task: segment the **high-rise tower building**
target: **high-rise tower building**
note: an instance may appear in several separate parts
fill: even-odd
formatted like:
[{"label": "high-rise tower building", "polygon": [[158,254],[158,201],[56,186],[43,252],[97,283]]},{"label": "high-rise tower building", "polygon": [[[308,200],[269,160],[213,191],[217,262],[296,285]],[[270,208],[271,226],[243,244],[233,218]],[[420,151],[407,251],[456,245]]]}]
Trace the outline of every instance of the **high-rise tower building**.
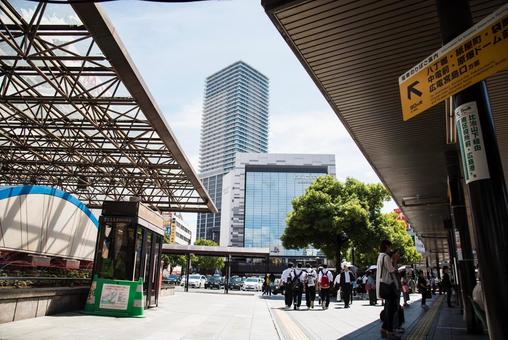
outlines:
[{"label": "high-rise tower building", "polygon": [[197,238],[212,239],[219,243],[220,233],[220,213],[223,175],[234,168],[237,152],[266,153],[268,150],[268,110],[269,94],[268,89],[269,81],[267,77],[242,61],[239,61],[206,78],[205,94],[201,133],[200,156],[200,177],[210,196],[219,210],[218,214],[204,213],[198,214],[197,225]]}]

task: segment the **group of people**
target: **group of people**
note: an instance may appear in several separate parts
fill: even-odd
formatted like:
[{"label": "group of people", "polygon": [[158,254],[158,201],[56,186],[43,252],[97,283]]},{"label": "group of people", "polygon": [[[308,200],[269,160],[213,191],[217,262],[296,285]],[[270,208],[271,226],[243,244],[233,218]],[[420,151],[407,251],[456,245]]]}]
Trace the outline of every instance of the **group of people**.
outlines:
[{"label": "group of people", "polygon": [[288,309],[292,306],[296,310],[301,307],[303,292],[305,292],[306,305],[308,309],[314,308],[316,296],[322,309],[328,309],[330,302],[330,291],[333,286],[340,288],[341,297],[344,302],[344,308],[349,308],[352,301],[353,291],[353,285],[356,279],[354,274],[350,271],[347,265],[342,272],[334,278],[332,271],[328,269],[326,264],[321,265],[316,269],[312,268],[311,264],[308,264],[306,268],[303,268],[301,263],[297,263],[296,269],[291,262],[287,269],[283,271],[281,278],[281,284],[283,287],[285,298],[285,304]]}]

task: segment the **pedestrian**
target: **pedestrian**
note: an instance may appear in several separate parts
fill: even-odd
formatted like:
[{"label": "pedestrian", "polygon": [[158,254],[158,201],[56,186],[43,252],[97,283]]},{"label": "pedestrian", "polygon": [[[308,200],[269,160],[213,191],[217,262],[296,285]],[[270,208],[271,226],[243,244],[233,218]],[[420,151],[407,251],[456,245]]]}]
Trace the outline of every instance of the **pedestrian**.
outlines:
[{"label": "pedestrian", "polygon": [[401,327],[404,322],[404,309],[400,305],[400,297],[402,292],[401,277],[401,273],[397,270],[401,256],[401,252],[400,249],[395,249],[391,254],[392,264],[395,270],[393,274],[395,280],[396,292],[396,311],[394,315],[393,324],[394,331],[400,332],[404,332],[404,328]]},{"label": "pedestrian", "polygon": [[291,287],[293,291],[293,306],[295,310],[300,308],[301,304],[303,289],[303,284],[305,280],[305,272],[302,267],[302,263],[298,263],[297,268],[292,271],[290,277],[291,283]]},{"label": "pedestrian", "polygon": [[305,285],[306,303],[307,308],[314,308],[314,303],[316,295],[316,288],[317,274],[316,272],[312,267],[310,263],[308,263],[306,271]]},{"label": "pedestrian", "polygon": [[[322,304],[321,295],[319,284],[319,278],[318,276],[318,281],[316,283],[316,293],[318,297],[318,304],[320,305]],[[323,267],[320,263],[318,266],[317,273],[319,277],[319,273],[321,273],[323,269]]]},{"label": "pedestrian", "polygon": [[274,292],[275,284],[275,275],[272,273],[270,273],[269,278],[270,285],[269,286],[269,293],[271,297],[273,290]]},{"label": "pedestrian", "polygon": [[352,289],[354,280],[355,280],[353,275],[350,271],[346,263],[343,268],[343,271],[336,277],[335,282],[336,286],[339,286],[341,290],[341,296],[344,303],[344,308],[348,308],[352,297]]},{"label": "pedestrian", "polygon": [[281,277],[281,285],[283,285],[284,289],[285,301],[285,305],[288,309],[291,307],[293,299],[291,283],[290,282],[291,278],[290,277],[293,270],[293,263],[289,263],[288,268],[283,271]]},{"label": "pedestrian", "polygon": [[323,263],[323,267],[321,271],[319,272],[318,277],[318,286],[320,290],[321,305],[323,309],[324,310],[328,309],[330,301],[330,285],[332,284],[333,280],[333,275],[329,269],[328,271],[327,265]]},{"label": "pedestrian", "polygon": [[383,240],[380,245],[380,252],[377,261],[376,289],[378,297],[384,299],[384,309],[383,314],[384,314],[382,327],[380,330],[381,337],[392,339],[401,339],[394,331],[394,327],[393,322],[394,316],[398,309],[398,300],[401,296],[397,297],[397,288],[394,277],[395,269],[393,266],[391,258],[389,254],[391,253],[392,243],[388,240]]},{"label": "pedestrian", "polygon": [[361,299],[363,300],[367,299],[368,290],[367,289],[368,276],[365,272],[361,279],[361,291],[362,295]]},{"label": "pedestrian", "polygon": [[401,276],[401,284],[403,296],[403,305],[404,307],[408,307],[409,306],[408,301],[410,300],[409,291],[410,290],[409,285],[407,278],[407,274],[406,271],[403,271],[400,276]]},{"label": "pedestrian", "polygon": [[265,276],[263,282],[263,291],[262,295],[271,295],[270,284],[270,279],[268,274],[265,274]]},{"label": "pedestrian", "polygon": [[431,293],[430,289],[427,283],[427,279],[424,276],[423,271],[420,271],[419,274],[417,284],[418,290],[422,296],[421,300],[421,304],[422,308],[427,308],[426,301],[427,298],[430,297]]},{"label": "pedestrian", "polygon": [[374,270],[372,270],[368,272],[367,282],[367,286],[366,288],[368,292],[369,298],[369,304],[372,305],[377,305],[376,283],[376,274]]},{"label": "pedestrian", "polygon": [[448,307],[452,308],[453,306],[451,302],[452,289],[452,285],[449,273],[448,274],[449,269],[446,265],[443,268],[443,274],[441,282],[441,288],[447,295],[447,303]]}]

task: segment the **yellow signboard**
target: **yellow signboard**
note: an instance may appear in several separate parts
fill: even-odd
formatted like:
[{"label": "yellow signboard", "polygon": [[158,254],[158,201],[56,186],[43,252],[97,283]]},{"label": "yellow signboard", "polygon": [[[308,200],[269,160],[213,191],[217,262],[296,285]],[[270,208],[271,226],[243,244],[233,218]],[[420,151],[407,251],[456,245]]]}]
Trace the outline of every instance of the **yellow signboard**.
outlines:
[{"label": "yellow signboard", "polygon": [[420,63],[399,77],[399,86],[404,122],[468,87],[508,67],[508,4],[506,4],[471,28],[447,44]]}]

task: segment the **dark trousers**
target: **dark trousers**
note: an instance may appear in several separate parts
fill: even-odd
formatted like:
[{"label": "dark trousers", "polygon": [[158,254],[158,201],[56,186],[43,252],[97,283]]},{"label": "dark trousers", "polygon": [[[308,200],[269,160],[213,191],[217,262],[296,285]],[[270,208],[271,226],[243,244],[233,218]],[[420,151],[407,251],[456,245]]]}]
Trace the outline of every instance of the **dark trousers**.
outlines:
[{"label": "dark trousers", "polygon": [[446,292],[447,298],[447,303],[450,308],[452,306],[451,299],[452,295],[452,291],[451,287],[447,287],[443,290]]},{"label": "dark trousers", "polygon": [[290,284],[286,283],[284,286],[285,304],[288,307],[292,305],[293,297],[293,293],[292,288]]},{"label": "dark trousers", "polygon": [[328,307],[330,302],[330,298],[329,294],[330,292],[330,288],[321,288],[320,294],[321,298],[321,300],[325,302],[325,306]]},{"label": "dark trousers", "polygon": [[300,307],[301,305],[302,296],[303,292],[303,286],[302,284],[298,284],[297,288],[293,290],[293,302],[295,306]]},{"label": "dark trousers", "polygon": [[426,291],[423,291],[422,296],[421,303],[422,307],[424,305],[426,305],[426,293],[427,295]]},{"label": "dark trousers", "polygon": [[397,312],[398,308],[398,303],[397,298],[392,298],[388,299],[385,299],[384,310],[384,315],[382,328],[387,331],[392,332],[393,330],[393,325],[395,313]]},{"label": "dark trousers", "polygon": [[348,307],[352,298],[352,286],[350,283],[346,283],[342,285],[341,290],[342,294],[342,298],[344,302],[344,306],[347,307]]},{"label": "dark trousers", "polygon": [[375,305],[377,304],[377,300],[376,289],[371,289],[368,291],[369,295],[369,301],[371,305]]},{"label": "dark trousers", "polygon": [[314,301],[316,296],[316,287],[314,286],[307,286],[306,289],[306,306],[309,308],[311,305],[311,301]]}]

